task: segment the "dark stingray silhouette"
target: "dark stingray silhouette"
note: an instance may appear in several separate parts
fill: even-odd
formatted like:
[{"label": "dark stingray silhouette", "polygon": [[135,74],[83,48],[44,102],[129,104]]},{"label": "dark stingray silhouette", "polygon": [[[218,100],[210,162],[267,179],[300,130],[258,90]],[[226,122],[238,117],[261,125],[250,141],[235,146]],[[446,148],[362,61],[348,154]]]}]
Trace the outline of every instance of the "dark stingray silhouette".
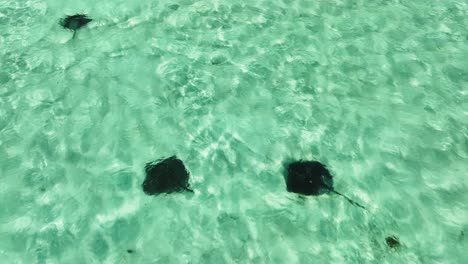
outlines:
[{"label": "dark stingray silhouette", "polygon": [[142,185],[143,191],[148,195],[155,195],[163,193],[171,193],[176,192],[187,191],[194,192],[189,187],[189,173],[185,167],[182,161],[175,156],[167,158],[158,160],[154,162],[148,163],[145,167],[146,177]]},{"label": "dark stingray silhouette", "polygon": [[333,189],[333,179],[327,168],[319,162],[315,161],[296,161],[289,164],[288,163],[286,179],[287,191],[304,195],[310,195],[314,196],[326,193],[334,193],[343,197],[352,204],[361,208],[366,209],[366,208],[348,197]]},{"label": "dark stingray silhouette", "polygon": [[88,18],[86,15],[82,14],[75,14],[77,15],[68,16],[60,20],[60,25],[65,28],[73,31],[73,38],[75,37],[77,30],[88,24],[88,23],[92,21],[92,19]]},{"label": "dark stingray silhouette", "polygon": [[401,244],[400,243],[397,237],[392,235],[393,236],[389,236],[385,238],[388,248],[389,247],[393,249],[395,249],[399,248]]}]

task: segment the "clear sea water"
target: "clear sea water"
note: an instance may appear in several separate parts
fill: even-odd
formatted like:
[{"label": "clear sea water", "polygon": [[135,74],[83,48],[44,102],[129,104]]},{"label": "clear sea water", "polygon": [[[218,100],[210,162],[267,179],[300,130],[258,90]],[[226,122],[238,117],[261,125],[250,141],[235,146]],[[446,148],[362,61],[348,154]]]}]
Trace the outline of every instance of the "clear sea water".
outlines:
[{"label": "clear sea water", "polygon": [[[341,0],[293,1],[285,0],[251,1],[226,0],[122,1],[0,0],[0,263],[304,263],[468,263],[468,2],[464,0]],[[291,159],[316,159],[327,165],[334,176],[336,189],[368,207],[368,211],[357,208],[335,194],[304,198],[286,191],[282,162]],[[183,160],[191,174],[192,194],[146,196],[141,189],[145,163],[175,154]],[[74,37],[57,23],[61,17],[85,12],[94,20]],[[385,236],[396,235],[402,244],[396,251],[386,247]]]}]

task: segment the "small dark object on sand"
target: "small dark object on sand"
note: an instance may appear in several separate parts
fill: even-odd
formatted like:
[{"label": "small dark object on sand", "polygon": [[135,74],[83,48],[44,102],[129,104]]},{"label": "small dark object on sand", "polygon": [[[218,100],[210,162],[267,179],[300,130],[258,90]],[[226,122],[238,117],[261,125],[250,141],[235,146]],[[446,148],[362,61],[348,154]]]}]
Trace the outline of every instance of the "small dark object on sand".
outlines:
[{"label": "small dark object on sand", "polygon": [[76,31],[87,24],[93,20],[89,18],[86,15],[82,14],[75,14],[77,15],[68,16],[60,20],[60,25],[65,28],[74,31],[73,38],[75,37],[76,33]]},{"label": "small dark object on sand", "polygon": [[401,244],[400,243],[397,237],[392,235],[393,236],[389,236],[385,238],[386,242],[388,246],[389,247],[393,249],[399,248]]},{"label": "small dark object on sand", "polygon": [[127,249],[127,253],[131,254],[134,253],[134,250],[130,249]]},{"label": "small dark object on sand", "polygon": [[145,167],[146,177],[142,185],[144,192],[148,195],[155,195],[163,193],[169,193],[185,191],[193,192],[193,190],[189,189],[189,173],[186,169],[182,161],[175,156],[173,156],[168,158],[155,161],[156,162],[148,163]]},{"label": "small dark object on sand", "polygon": [[316,161],[297,161],[289,164],[287,168],[286,183],[287,187],[287,191],[304,195],[310,195],[314,196],[331,192],[339,195],[343,197],[353,205],[366,209],[365,207],[356,202],[355,202],[346,196],[334,190],[333,185],[333,180],[332,176],[324,165]]}]

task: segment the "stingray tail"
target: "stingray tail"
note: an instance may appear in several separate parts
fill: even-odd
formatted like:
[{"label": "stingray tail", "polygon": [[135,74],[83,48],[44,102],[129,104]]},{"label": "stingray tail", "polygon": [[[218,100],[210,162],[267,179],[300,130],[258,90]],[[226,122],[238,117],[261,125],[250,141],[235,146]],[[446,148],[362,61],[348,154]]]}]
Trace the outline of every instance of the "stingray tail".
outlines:
[{"label": "stingray tail", "polygon": [[354,201],[350,198],[343,194],[332,189],[331,191],[334,193],[339,195],[343,197],[349,202],[353,205],[361,208],[365,210],[367,210],[364,206]]},{"label": "stingray tail", "polygon": [[74,39],[76,35],[77,31],[75,30],[74,29],[72,39]]},{"label": "stingray tail", "polygon": [[194,193],[194,191],[188,187],[184,187],[184,190],[189,192]]}]

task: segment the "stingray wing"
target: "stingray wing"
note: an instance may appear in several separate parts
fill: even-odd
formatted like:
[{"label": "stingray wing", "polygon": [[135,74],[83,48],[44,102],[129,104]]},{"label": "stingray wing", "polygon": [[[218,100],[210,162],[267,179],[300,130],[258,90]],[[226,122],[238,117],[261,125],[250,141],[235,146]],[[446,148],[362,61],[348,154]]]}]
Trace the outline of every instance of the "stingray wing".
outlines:
[{"label": "stingray wing", "polygon": [[92,19],[88,18],[86,15],[82,14],[75,14],[77,15],[67,16],[60,20],[59,24],[63,27],[72,30],[77,30],[92,21]]}]

